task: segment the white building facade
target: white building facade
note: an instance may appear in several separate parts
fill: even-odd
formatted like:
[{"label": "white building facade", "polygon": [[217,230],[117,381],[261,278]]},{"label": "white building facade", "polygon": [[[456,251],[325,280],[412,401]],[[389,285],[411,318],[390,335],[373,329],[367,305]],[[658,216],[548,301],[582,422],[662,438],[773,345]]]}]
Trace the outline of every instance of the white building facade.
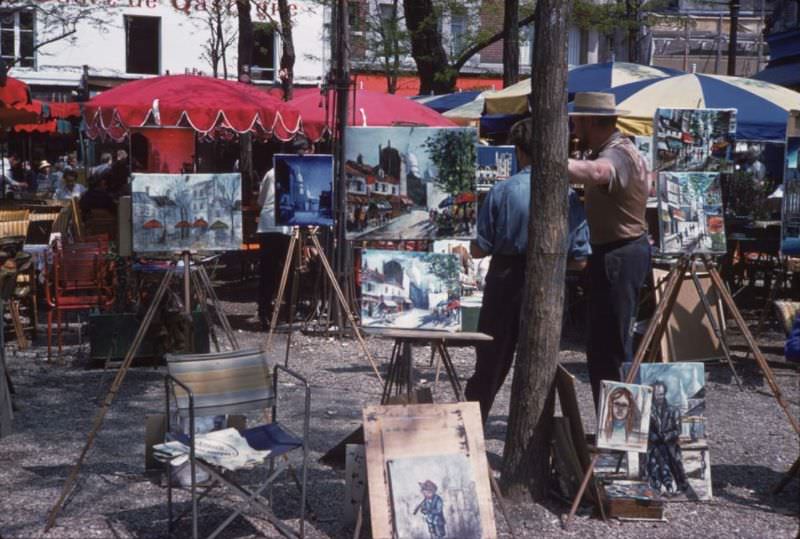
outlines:
[{"label": "white building facade", "polygon": [[[210,52],[215,5],[221,6],[221,17],[217,18],[228,44],[225,55],[228,77],[234,79],[237,71],[237,17],[235,0],[187,0],[41,0],[41,4],[49,4],[49,13],[0,7],[0,54],[7,63],[17,59],[9,74],[30,84],[37,97],[52,99],[54,94],[63,94],[55,100],[69,100],[68,94],[78,86],[85,64],[94,87],[113,86],[115,82],[157,75],[191,73],[213,74]],[[293,20],[293,33],[296,56],[295,81],[299,84],[319,84],[330,61],[329,10],[315,0],[293,0],[290,4]],[[254,24],[254,51],[251,71],[254,82],[265,84],[276,81],[281,49],[277,0],[252,0],[251,16]],[[49,41],[65,33],[64,20],[74,23],[74,32],[65,38]],[[223,63],[218,61],[218,76],[223,76]]]}]

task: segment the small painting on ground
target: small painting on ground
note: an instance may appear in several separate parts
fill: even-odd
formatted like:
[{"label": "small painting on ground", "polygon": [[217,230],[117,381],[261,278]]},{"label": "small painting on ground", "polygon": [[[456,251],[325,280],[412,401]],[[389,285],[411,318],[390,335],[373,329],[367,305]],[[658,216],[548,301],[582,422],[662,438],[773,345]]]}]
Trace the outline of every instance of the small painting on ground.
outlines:
[{"label": "small painting on ground", "polygon": [[603,381],[600,407],[598,415],[597,444],[598,448],[646,453],[647,449],[652,390],[649,386]]},{"label": "small painting on ground", "polygon": [[470,462],[464,454],[413,457],[387,461],[395,537],[413,539],[450,538],[473,539],[482,538],[479,505],[475,483]]},{"label": "small painting on ground", "polygon": [[782,241],[781,250],[784,255],[795,256],[800,256],[800,110],[790,112],[787,134],[782,211]]},{"label": "small painting on ground", "polygon": [[329,155],[287,155],[279,154],[274,156],[275,182],[276,224],[290,226],[333,226],[333,157]]},{"label": "small painting on ground", "polygon": [[658,194],[659,202],[659,244],[662,254],[706,253],[711,254],[724,254],[727,250],[721,189],[720,174],[716,173],[684,172],[661,172],[659,176]]},{"label": "small painting on ground", "polygon": [[732,109],[657,109],[655,119],[655,148],[656,170],[660,172],[666,171],[681,172],[697,171],[702,172],[731,172],[734,135],[736,130],[736,112]]},{"label": "small painting on ground", "polygon": [[456,255],[406,251],[364,250],[361,256],[361,307],[362,325],[366,327],[380,327],[400,329],[427,329],[457,331],[460,327],[460,304],[459,263]]},{"label": "small painting on ground", "polygon": [[480,192],[488,191],[493,187],[496,182],[504,180],[516,173],[518,168],[516,156],[516,150],[514,146],[489,146],[477,145],[476,189]]},{"label": "small painting on ground", "polygon": [[133,250],[138,253],[178,253],[186,251],[231,251],[241,249],[242,237],[241,176],[237,174],[134,174],[132,180],[132,210]]},{"label": "small painting on ground", "polygon": [[472,128],[391,127],[349,127],[346,134],[347,221],[346,226],[349,240],[474,239],[477,213],[477,199],[475,189],[477,131]]}]

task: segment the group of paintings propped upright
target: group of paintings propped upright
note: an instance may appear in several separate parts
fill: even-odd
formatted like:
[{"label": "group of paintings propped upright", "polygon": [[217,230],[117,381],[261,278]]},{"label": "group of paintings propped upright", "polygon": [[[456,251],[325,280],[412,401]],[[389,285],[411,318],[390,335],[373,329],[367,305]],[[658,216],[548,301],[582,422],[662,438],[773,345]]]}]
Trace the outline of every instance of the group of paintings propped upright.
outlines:
[{"label": "group of paintings propped upright", "polygon": [[787,129],[784,179],[783,188],[782,219],[782,233],[781,250],[784,255],[796,256],[800,255],[800,110],[790,111]]},{"label": "group of paintings propped upright", "polygon": [[658,174],[659,246],[662,255],[678,255],[690,253],[723,254],[727,251],[722,200],[721,175],[732,172],[732,155],[736,125],[736,111],[732,109],[658,109],[654,120],[655,142],[654,166]]}]

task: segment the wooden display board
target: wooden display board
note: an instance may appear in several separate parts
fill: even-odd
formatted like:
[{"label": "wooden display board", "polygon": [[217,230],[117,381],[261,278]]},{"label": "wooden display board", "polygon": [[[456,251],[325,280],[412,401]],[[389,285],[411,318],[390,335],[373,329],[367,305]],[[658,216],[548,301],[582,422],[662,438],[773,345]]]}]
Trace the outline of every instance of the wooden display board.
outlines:
[{"label": "wooden display board", "polygon": [[[698,292],[691,282],[691,276],[687,273],[684,278],[685,284],[681,287],[666,330],[660,342],[662,361],[692,361],[720,359],[724,357],[724,351],[706,315]],[[725,323],[720,300],[714,290],[710,277],[707,273],[698,273],[701,285],[715,311],[717,321],[724,330]],[[665,281],[668,271],[656,268],[653,272],[654,283],[662,283],[656,289],[656,301],[660,302],[664,291]]]},{"label": "wooden display board", "polygon": [[429,506],[423,506],[425,488],[433,484],[444,515],[445,537],[493,539],[497,537],[480,411],[477,402],[398,406],[367,406],[363,412],[369,499],[372,535],[376,539],[390,539],[394,537],[427,537],[428,527],[425,515],[431,515]]}]

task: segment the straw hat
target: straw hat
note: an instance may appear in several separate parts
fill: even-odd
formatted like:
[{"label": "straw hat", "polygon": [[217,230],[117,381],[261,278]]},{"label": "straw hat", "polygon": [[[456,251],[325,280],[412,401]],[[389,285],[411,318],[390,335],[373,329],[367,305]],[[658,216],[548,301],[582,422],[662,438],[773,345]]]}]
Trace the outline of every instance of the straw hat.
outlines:
[{"label": "straw hat", "polygon": [[570,116],[618,116],[627,114],[629,111],[617,109],[616,104],[616,99],[614,94],[602,92],[578,92],[575,95],[572,105],[572,109],[569,113]]},{"label": "straw hat", "polygon": [[52,167],[51,162],[50,164],[47,160],[43,160],[40,162],[39,169],[40,170],[41,170],[48,167]]}]

